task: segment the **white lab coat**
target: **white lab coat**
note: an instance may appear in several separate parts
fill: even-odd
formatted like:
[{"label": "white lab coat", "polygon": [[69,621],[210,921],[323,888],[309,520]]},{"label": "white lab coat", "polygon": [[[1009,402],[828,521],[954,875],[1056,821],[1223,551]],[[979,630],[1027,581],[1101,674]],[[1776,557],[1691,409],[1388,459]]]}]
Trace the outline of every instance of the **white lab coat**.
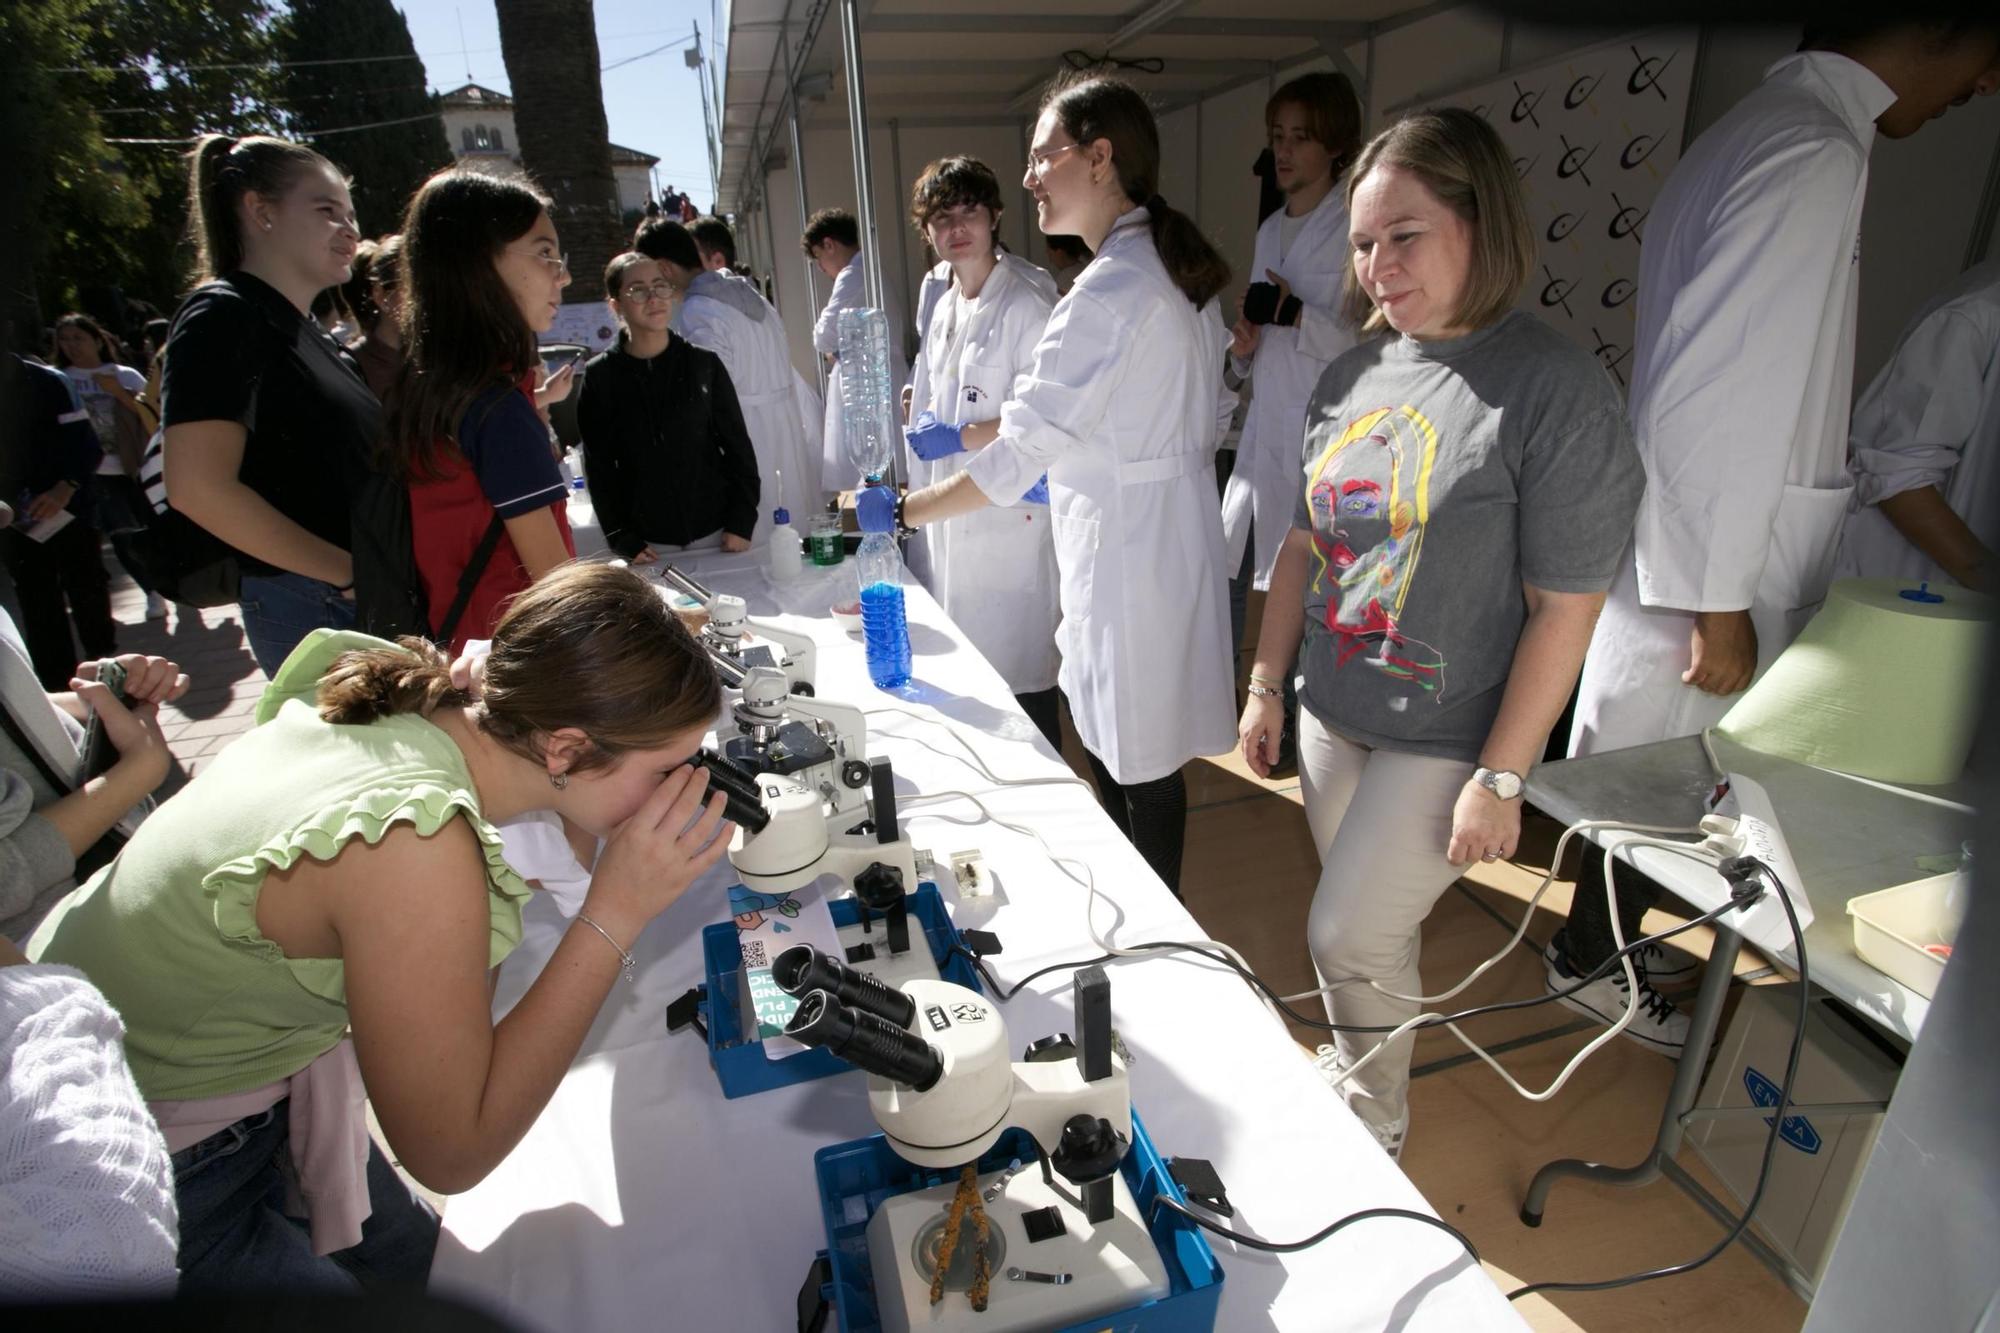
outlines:
[{"label": "white lab coat", "polygon": [[[846,456],[842,438],[842,368],[836,359],[826,384],[823,420],[821,486],[824,491],[835,492],[853,489],[861,479],[854,465]],[[847,308],[865,308],[869,305],[864,255],[859,251],[836,277],[827,301],[815,324],[813,342],[817,352],[839,356],[839,313]],[[892,385],[900,389],[907,364],[904,355],[902,306],[892,283],[884,282],[884,297],[890,348]],[[892,416],[900,405],[892,403]]]},{"label": "white lab coat", "polygon": [[[1017,695],[1055,687],[1060,659],[1054,642],[1059,613],[1056,564],[1047,505],[1025,504],[983,509],[929,526],[912,541],[911,561],[943,608]],[[1055,301],[1052,293],[1004,261],[993,269],[975,301],[965,301],[953,287],[935,302],[912,375],[911,420],[928,409],[941,421],[961,425],[993,420],[1026,379]],[[966,467],[967,453],[929,461],[909,456],[912,489],[942,481]]]},{"label": "white lab coat", "polygon": [[1793,55],[1770,67],[1764,82],[1694,143],[1670,176],[1651,213],[1642,250],[1630,415],[1648,478],[1632,544],[1609,593],[1583,669],[1571,751],[1583,755],[1697,732],[1718,721],[1733,701],[1683,684],[1695,611],[1749,610],[1759,638],[1760,671],[1787,646],[1825,594],[1851,486],[1845,468],[1858,284],[1859,232],[1874,119],[1896,100],[1888,85],[1854,61],[1824,51]]},{"label": "white lab coat", "polygon": [[[940,260],[927,271],[920,286],[914,330],[918,342],[913,354],[912,377],[913,384],[916,370],[915,360],[922,357],[922,343],[938,300],[952,287],[953,275],[949,262]],[[1050,306],[1059,298],[1055,277],[1046,270],[1002,248],[998,256],[999,263],[1047,294]]]},{"label": "white lab coat", "polygon": [[735,390],[758,463],[760,480],[759,517],[753,540],[758,545],[768,536],[770,513],[783,502],[798,525],[805,526],[822,502],[817,397],[793,368],[781,317],[749,282],[733,274],[705,272],[695,278],[680,312],[680,330],[691,344],[714,352],[722,361]]},{"label": "white lab coat", "polygon": [[1891,496],[1933,485],[1988,550],[2000,550],[2000,258],[1974,267],[1918,312],[1889,362],[1856,405],[1848,467],[1856,485],[1836,567],[1837,577],[1891,577],[1951,584],[1950,576],[1899,532],[1876,506]]},{"label": "white lab coat", "polygon": [[1197,311],[1166,275],[1141,208],[1121,217],[1092,263],[1052,312],[1026,383],[1002,409],[1000,438],[969,460],[965,470],[994,505],[1012,506],[1047,471],[1060,590],[1060,679],[1082,742],[1122,785],[1168,777],[1194,756],[1223,753],[1234,747],[1234,703],[1221,526],[1212,459],[1234,401],[1221,387],[1227,337],[1215,302]]},{"label": "white lab coat", "polygon": [[1240,569],[1247,541],[1255,533],[1254,587],[1266,591],[1282,540],[1292,527],[1300,491],[1305,411],[1325,366],[1356,343],[1353,329],[1339,318],[1343,281],[1350,252],[1348,218],[1341,190],[1335,188],[1309,214],[1281,259],[1283,211],[1268,217],[1258,230],[1250,281],[1265,282],[1267,268],[1283,276],[1303,306],[1299,327],[1264,326],[1248,370],[1253,382],[1252,396],[1222,504],[1226,569],[1232,576]]}]

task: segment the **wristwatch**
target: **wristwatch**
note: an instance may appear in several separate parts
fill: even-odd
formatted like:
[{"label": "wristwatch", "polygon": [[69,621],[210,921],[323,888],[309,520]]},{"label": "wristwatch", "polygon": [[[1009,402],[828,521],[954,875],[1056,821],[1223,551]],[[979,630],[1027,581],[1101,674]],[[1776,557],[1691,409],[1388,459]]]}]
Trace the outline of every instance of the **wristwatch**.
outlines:
[{"label": "wristwatch", "polygon": [[1512,800],[1520,796],[1525,783],[1522,775],[1508,770],[1495,770],[1479,766],[1473,776],[1473,780],[1503,801]]}]

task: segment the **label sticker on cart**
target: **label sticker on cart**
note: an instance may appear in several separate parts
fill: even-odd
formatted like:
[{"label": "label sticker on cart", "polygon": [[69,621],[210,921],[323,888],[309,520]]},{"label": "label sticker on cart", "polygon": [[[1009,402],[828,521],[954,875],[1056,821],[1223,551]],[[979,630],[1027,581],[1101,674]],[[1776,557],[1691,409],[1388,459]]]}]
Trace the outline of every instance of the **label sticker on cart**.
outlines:
[{"label": "label sticker on cart", "polygon": [[[1822,1138],[1806,1117],[1798,1115],[1787,1115],[1780,1129],[1780,1138],[1794,1148],[1808,1155],[1816,1155],[1822,1147]],[[1780,1099],[1780,1087],[1753,1067],[1746,1066],[1743,1077],[1746,1090],[1753,1104],[1762,1107],[1775,1107]],[[1764,1123],[1769,1126],[1771,1118],[1766,1116]]]}]

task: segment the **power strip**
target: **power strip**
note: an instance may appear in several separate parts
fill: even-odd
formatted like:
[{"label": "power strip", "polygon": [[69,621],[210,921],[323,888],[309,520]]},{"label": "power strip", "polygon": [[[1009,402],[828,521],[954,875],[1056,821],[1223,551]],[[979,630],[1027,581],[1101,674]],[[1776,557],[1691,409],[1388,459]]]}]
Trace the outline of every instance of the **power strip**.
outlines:
[{"label": "power strip", "polygon": [[[1800,870],[1790,851],[1767,792],[1758,782],[1736,773],[1729,773],[1726,791],[1700,825],[1707,835],[1701,846],[1722,858],[1747,855],[1765,864],[1788,893],[1802,929],[1815,919]],[[1780,889],[1765,876],[1766,895],[1737,915],[1732,924],[1743,938],[1767,953],[1788,951],[1793,945],[1792,933],[1782,908],[1772,895]],[[1696,901],[1700,907],[1715,905]]]}]

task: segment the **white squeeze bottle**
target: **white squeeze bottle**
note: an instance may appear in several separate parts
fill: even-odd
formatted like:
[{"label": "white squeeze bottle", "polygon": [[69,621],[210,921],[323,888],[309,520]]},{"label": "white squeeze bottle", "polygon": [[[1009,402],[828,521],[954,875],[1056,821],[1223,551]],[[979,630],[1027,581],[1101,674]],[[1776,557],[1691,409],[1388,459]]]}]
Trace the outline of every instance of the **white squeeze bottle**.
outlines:
[{"label": "white squeeze bottle", "polygon": [[[783,506],[782,500],[772,515],[772,524],[767,551],[767,572],[773,582],[782,583],[788,582],[800,576],[803,564],[803,542],[796,529],[792,527],[788,510]],[[782,473],[775,475],[781,489]]]}]

